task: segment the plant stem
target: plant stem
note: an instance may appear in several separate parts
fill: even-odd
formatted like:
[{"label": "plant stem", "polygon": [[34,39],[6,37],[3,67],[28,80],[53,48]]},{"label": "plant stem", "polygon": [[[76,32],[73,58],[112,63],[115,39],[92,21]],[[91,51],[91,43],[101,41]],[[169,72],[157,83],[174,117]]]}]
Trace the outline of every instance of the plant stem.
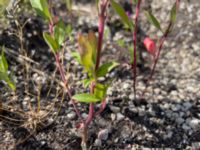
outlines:
[{"label": "plant stem", "polygon": [[[109,0],[103,0],[101,4],[100,5],[100,9],[101,9],[100,11],[99,18],[98,33],[99,37],[98,35],[98,40],[97,55],[95,70],[96,71],[98,70],[100,62],[100,55],[103,43],[104,32],[105,22],[107,16],[106,15],[106,11],[108,4]],[[99,112],[97,112],[97,114],[101,113],[104,110],[106,103],[104,99],[103,101],[100,108]]]},{"label": "plant stem", "polygon": [[96,112],[95,116],[96,116],[100,114],[101,114],[101,112],[105,109],[106,105],[106,99],[104,99],[101,104],[100,108],[99,108],[98,112]]},{"label": "plant stem", "polygon": [[78,110],[74,100],[73,101],[72,96],[70,88],[69,88],[67,80],[66,81],[64,70],[60,62],[60,57],[58,52],[57,54],[55,54],[56,63],[59,70],[59,72],[61,76],[61,78],[64,84],[64,86],[66,90],[66,92],[67,92],[69,97],[72,102],[72,104],[76,113],[78,116],[82,121],[83,122],[84,122],[82,116],[80,114],[79,110]]},{"label": "plant stem", "polygon": [[134,96],[135,100],[136,98],[136,84],[137,68],[137,53],[136,55],[137,49],[137,31],[138,21],[140,9],[141,0],[138,0],[136,7],[136,13],[134,21],[135,22],[135,26],[133,34],[133,53],[134,51],[133,56],[134,60],[132,66],[134,78],[133,76],[133,81],[134,83],[133,82]]},{"label": "plant stem", "polygon": [[[60,57],[59,53],[55,53],[57,54],[54,54],[56,61],[57,66],[60,74],[61,76],[61,78],[64,84],[64,86],[66,90],[66,93],[67,91],[69,97],[72,102],[72,104],[77,115],[82,121],[83,122],[84,122],[82,116],[81,116],[79,111],[76,105],[74,100],[72,98],[71,90],[68,84],[68,81],[66,80],[64,70],[60,62]],[[49,23],[49,32],[52,37],[54,34],[54,22],[51,20]]]},{"label": "plant stem", "polygon": [[98,32],[98,36],[99,34],[98,38],[98,42],[97,53],[97,57],[95,69],[97,72],[100,62],[100,55],[102,47],[103,43],[102,45],[103,41],[104,29],[106,17],[106,14],[105,14],[107,6],[108,6],[108,0],[104,0],[102,3],[101,5],[100,3],[100,10],[101,8],[100,12],[101,11],[99,15],[99,19]]}]

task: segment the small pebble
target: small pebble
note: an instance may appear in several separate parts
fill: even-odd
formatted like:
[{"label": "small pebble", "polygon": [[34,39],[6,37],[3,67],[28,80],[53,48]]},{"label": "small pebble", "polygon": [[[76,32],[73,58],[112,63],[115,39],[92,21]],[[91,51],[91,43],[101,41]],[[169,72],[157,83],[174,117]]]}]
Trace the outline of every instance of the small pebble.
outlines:
[{"label": "small pebble", "polygon": [[120,121],[124,119],[126,117],[120,113],[117,113],[117,121]]},{"label": "small pebble", "polygon": [[128,83],[124,83],[122,88],[124,89],[128,89],[130,86],[130,84]]},{"label": "small pebble", "polygon": [[200,126],[200,120],[196,118],[194,118],[189,121],[189,125],[192,129],[197,130]]},{"label": "small pebble", "polygon": [[180,117],[176,119],[177,124],[179,124],[179,125],[183,123],[185,120],[182,118]]},{"label": "small pebble", "polygon": [[186,132],[187,131],[191,129],[188,125],[184,124],[182,126],[182,130],[183,128]]},{"label": "small pebble", "polygon": [[102,141],[100,139],[96,139],[94,143],[94,146],[101,147],[102,145]]},{"label": "small pebble", "polygon": [[111,111],[114,113],[118,113],[120,110],[120,108],[115,106],[110,106]]},{"label": "small pebble", "polygon": [[98,139],[101,140],[107,140],[109,131],[108,129],[101,129],[103,130],[99,131],[98,135]]},{"label": "small pebble", "polygon": [[193,105],[189,102],[185,102],[184,104],[183,102],[184,110],[189,110],[192,106]]},{"label": "small pebble", "polygon": [[75,112],[71,112],[67,114],[67,118],[71,120],[75,119],[76,115]]}]

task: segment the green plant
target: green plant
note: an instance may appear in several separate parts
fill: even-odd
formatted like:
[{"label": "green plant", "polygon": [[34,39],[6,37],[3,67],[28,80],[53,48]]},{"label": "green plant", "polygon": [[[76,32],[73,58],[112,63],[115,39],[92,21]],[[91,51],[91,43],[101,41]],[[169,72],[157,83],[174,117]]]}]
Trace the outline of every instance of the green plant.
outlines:
[{"label": "green plant", "polygon": [[146,15],[150,23],[154,25],[157,29],[161,31],[163,34],[158,40],[158,46],[157,48],[155,43],[155,48],[153,49],[149,49],[150,53],[151,51],[154,57],[154,59],[153,60],[151,72],[149,76],[147,81],[146,86],[142,94],[142,98],[143,97],[146,91],[147,87],[149,84],[150,80],[152,80],[156,67],[157,64],[160,57],[160,54],[162,50],[164,43],[166,40],[168,36],[172,31],[175,24],[176,19],[177,17],[177,13],[179,8],[180,2],[180,0],[176,0],[176,1],[172,7],[170,13],[170,18],[169,23],[167,27],[163,32],[163,30],[159,22],[155,16],[149,12],[146,12]]},{"label": "green plant", "polygon": [[8,65],[4,52],[5,51],[3,47],[0,58],[0,81],[4,81],[4,83],[6,83],[14,92],[16,89],[16,87],[14,82],[13,82],[11,77],[8,73]]},{"label": "green plant", "polygon": [[[104,76],[119,64],[115,62],[110,62],[100,65],[100,61],[101,57],[100,55],[103,43],[104,30],[104,26],[106,17],[106,9],[108,5],[108,0],[99,1],[99,20],[98,39],[93,31],[91,31],[86,35],[79,34],[78,38],[78,42],[79,46],[78,52],[73,52],[72,54],[76,59],[84,68],[83,73],[87,73],[88,78],[83,81],[84,87],[89,88],[91,92],[87,93],[80,93],[72,96],[71,89],[65,76],[65,73],[62,65],[60,61],[60,56],[61,48],[67,36],[66,31],[68,30],[63,21],[49,11],[50,9],[47,0],[30,0],[32,6],[38,14],[48,21],[49,25],[49,32],[44,32],[43,35],[46,42],[49,46],[51,50],[55,57],[56,63],[62,80],[64,84],[64,87],[73,104],[75,110],[82,122],[81,124],[83,128],[83,132],[82,145],[83,149],[87,149],[88,131],[88,127],[91,122],[94,118],[97,115],[103,111],[105,107],[106,103],[106,94],[107,88],[111,85],[108,83],[100,83],[98,79]],[[85,103],[89,103],[89,113],[87,119],[85,120],[82,118],[78,109],[75,101]],[[101,103],[100,109],[96,113],[94,109],[94,105],[99,102]]]},{"label": "green plant", "polygon": [[[48,23],[49,27],[49,31],[43,33],[43,37],[54,55],[57,67],[59,71],[65,90],[69,97],[73,105],[74,109],[81,120],[81,127],[83,128],[82,147],[87,150],[88,127],[93,119],[97,115],[104,110],[106,103],[106,94],[107,88],[111,85],[108,83],[101,83],[99,80],[100,77],[103,77],[115,67],[119,64],[115,62],[108,62],[104,64],[101,64],[101,52],[103,44],[104,31],[106,16],[107,18],[106,11],[109,1],[113,8],[118,14],[125,25],[125,26],[129,28],[132,34],[133,40],[133,45],[128,47],[130,54],[130,63],[132,67],[133,73],[133,80],[134,94],[136,98],[136,78],[137,74],[136,70],[137,62],[137,37],[138,23],[140,8],[142,0],[133,0],[136,5],[136,12],[135,16],[133,20],[118,3],[113,0],[97,0],[98,8],[99,21],[98,28],[98,38],[92,30],[87,34],[83,35],[81,32],[78,36],[78,41],[79,49],[76,51],[71,53],[74,57],[84,68],[83,73],[86,73],[88,78],[84,79],[83,82],[84,87],[89,89],[90,92],[86,93],[80,93],[73,95],[72,90],[70,86],[66,77],[65,71],[60,59],[61,58],[60,53],[62,49],[63,44],[67,38],[65,37],[70,37],[71,30],[72,30],[70,26],[66,26],[63,21],[56,16],[52,13],[52,9],[46,0],[30,0],[32,6],[40,16],[42,16]],[[146,12],[147,17],[152,24],[164,34],[159,41],[159,46],[157,49],[155,42],[149,38],[145,38],[144,43],[148,51],[152,54],[154,59],[153,66],[149,79],[150,81],[154,73],[155,68],[158,61],[163,44],[166,39],[168,35],[172,30],[172,28],[176,19],[176,15],[180,0],[177,0],[173,7],[171,11],[170,23],[164,32],[158,20],[150,12]],[[85,121],[81,116],[76,104],[76,102],[81,102],[89,104],[89,112],[88,116]],[[95,112],[94,105],[97,103],[101,103],[99,111]],[[124,41],[119,41],[119,44],[124,45]],[[148,81],[146,85],[148,85]]]},{"label": "green plant", "polygon": [[[145,12],[146,16],[150,23],[154,25],[157,29],[163,33],[163,34],[159,40],[158,47],[156,47],[156,43],[151,39],[148,37],[145,38],[143,42],[148,51],[153,57],[152,69],[147,81],[145,90],[143,91],[142,96],[143,97],[150,80],[151,80],[155,71],[156,66],[159,59],[160,53],[163,47],[164,42],[168,36],[171,32],[175,23],[178,9],[180,4],[180,0],[176,0],[176,1],[173,6],[170,13],[170,19],[169,24],[165,30],[164,32],[159,22],[155,16],[151,13],[149,12]],[[134,95],[136,99],[136,80],[137,74],[136,70],[137,62],[137,39],[138,21],[140,9],[140,6],[142,2],[142,0],[135,0],[133,1],[136,5],[135,15],[134,20],[134,24],[131,20],[131,19],[122,7],[122,6],[113,0],[111,0],[111,4],[113,8],[120,17],[123,22],[126,26],[130,28],[130,29],[133,34],[133,50],[130,50],[129,48],[130,53],[132,53],[130,58],[131,60],[132,67],[134,78],[133,76],[133,81]]]}]

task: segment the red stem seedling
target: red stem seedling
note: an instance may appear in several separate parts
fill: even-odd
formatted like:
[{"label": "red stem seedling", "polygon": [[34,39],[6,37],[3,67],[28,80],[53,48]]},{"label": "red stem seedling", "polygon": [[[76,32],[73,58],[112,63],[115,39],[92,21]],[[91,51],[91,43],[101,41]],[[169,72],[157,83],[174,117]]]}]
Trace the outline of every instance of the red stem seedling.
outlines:
[{"label": "red stem seedling", "polygon": [[153,63],[152,67],[151,72],[145,86],[145,88],[142,93],[141,98],[142,100],[143,98],[143,97],[146,91],[150,81],[151,81],[155,72],[156,66],[160,57],[160,54],[162,50],[164,43],[166,40],[168,36],[171,32],[175,22],[178,9],[179,9],[180,1],[181,0],[176,0],[176,1],[171,11],[171,16],[169,24],[167,27],[167,28],[160,39],[159,40],[159,44],[157,52],[155,50],[155,54]]},{"label": "red stem seedling", "polygon": [[[87,142],[88,138],[88,127],[96,115],[100,114],[104,109],[106,105],[106,92],[109,85],[102,84],[98,82],[98,78],[104,76],[118,64],[113,62],[103,64],[100,66],[101,51],[103,43],[104,29],[106,17],[106,9],[108,5],[109,0],[99,0],[99,18],[98,37],[97,41],[95,34],[91,31],[85,36],[80,34],[78,38],[79,48],[79,54],[77,51],[76,55],[79,59],[78,62],[83,66],[89,77],[90,93],[85,93],[72,95],[70,87],[66,78],[64,69],[60,60],[60,56],[59,52],[61,51],[61,47],[64,42],[65,38],[65,32],[66,30],[64,24],[58,17],[53,15],[52,10],[53,9],[48,7],[51,6],[51,3],[48,4],[46,0],[31,0],[31,4],[34,9],[43,17],[49,22],[49,33],[45,32],[43,35],[46,42],[49,46],[54,55],[57,67],[59,71],[65,89],[72,103],[76,113],[82,121],[81,128],[83,129],[82,146],[83,150],[88,148]],[[76,105],[75,101],[89,103],[89,111],[87,119],[83,119]],[[94,109],[94,104],[100,101],[102,105],[96,113]]]}]

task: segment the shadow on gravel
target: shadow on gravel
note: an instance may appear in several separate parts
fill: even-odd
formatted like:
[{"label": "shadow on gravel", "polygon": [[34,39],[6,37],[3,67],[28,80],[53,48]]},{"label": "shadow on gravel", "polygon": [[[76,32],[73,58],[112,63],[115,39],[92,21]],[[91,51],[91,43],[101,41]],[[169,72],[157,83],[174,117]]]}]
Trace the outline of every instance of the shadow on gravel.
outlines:
[{"label": "shadow on gravel", "polygon": [[[185,131],[180,127],[178,128],[179,125],[173,120],[167,116],[157,103],[153,103],[152,106],[153,110],[155,111],[155,115],[153,116],[149,113],[145,113],[145,115],[140,117],[138,112],[134,112],[128,109],[127,107],[125,110],[125,116],[136,123],[146,127],[148,132],[153,136],[152,140],[138,140],[134,138],[133,138],[131,143],[141,145],[145,147],[152,148],[165,148],[184,149],[189,145],[194,147],[194,142],[199,142],[200,136],[200,132],[198,131],[189,136],[188,135],[189,133]],[[194,117],[200,112],[197,107],[193,106],[192,108],[188,110]],[[167,130],[169,130],[169,128],[172,133],[171,139],[170,137],[166,139],[162,136],[167,134]],[[158,123],[154,121],[151,120],[151,118],[159,119],[164,121],[164,123]],[[184,138],[186,134],[189,138],[184,142]],[[176,103],[174,104],[178,104],[180,103]],[[160,132],[155,132],[158,131]]]}]

